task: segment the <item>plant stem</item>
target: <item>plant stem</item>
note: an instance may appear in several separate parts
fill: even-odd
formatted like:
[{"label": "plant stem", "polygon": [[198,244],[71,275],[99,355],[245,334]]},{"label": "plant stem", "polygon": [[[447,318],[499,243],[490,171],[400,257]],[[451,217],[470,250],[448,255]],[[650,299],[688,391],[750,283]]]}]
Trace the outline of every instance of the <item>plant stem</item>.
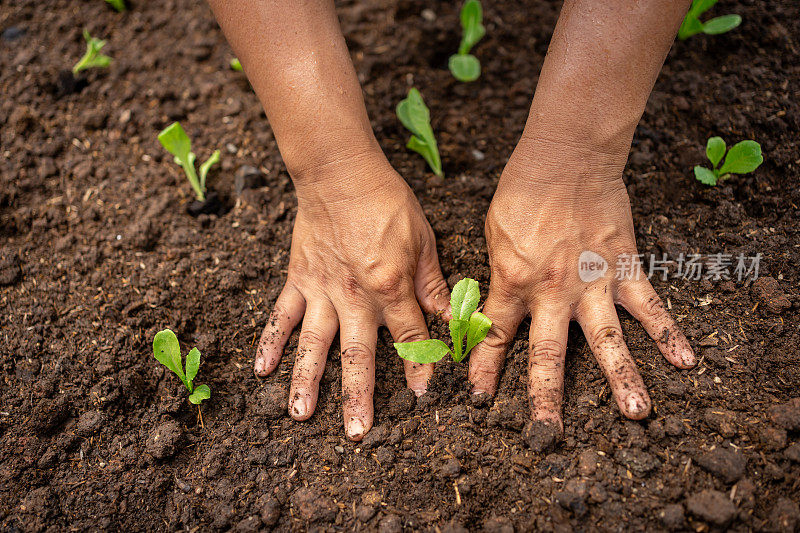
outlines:
[{"label": "plant stem", "polygon": [[197,200],[201,201],[205,201],[204,192],[199,182],[194,165],[190,165],[188,161],[181,164],[186,173],[189,181],[195,191]]}]

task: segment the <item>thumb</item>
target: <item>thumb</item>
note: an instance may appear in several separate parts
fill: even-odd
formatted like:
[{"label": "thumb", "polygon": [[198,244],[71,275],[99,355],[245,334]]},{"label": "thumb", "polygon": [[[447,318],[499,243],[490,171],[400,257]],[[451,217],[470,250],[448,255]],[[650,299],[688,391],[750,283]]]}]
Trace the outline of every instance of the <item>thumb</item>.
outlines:
[{"label": "thumb", "polygon": [[452,318],[450,307],[450,292],[441,271],[436,250],[435,239],[432,234],[424,245],[420,257],[414,280],[416,298],[426,313],[440,315],[444,321]]}]

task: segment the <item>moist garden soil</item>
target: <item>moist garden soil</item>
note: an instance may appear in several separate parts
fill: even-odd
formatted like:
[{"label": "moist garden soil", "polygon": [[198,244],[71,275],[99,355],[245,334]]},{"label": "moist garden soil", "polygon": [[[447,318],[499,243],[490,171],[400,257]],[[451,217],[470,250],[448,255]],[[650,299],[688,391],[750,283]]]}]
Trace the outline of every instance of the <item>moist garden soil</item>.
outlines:
[{"label": "moist garden soil", "polygon": [[[638,323],[621,311],[624,333],[654,400],[653,414],[641,423],[623,420],[579,330],[572,329],[566,363],[565,438],[555,442],[527,429],[526,323],[512,345],[496,397],[469,397],[464,365],[439,364],[429,393],[418,399],[405,387],[401,363],[382,330],[377,355],[374,428],[361,443],[347,442],[342,431],[340,355],[335,348],[329,355],[316,414],[305,424],[288,419],[286,407],[296,333],[276,374],[259,380],[252,373],[255,344],[285,279],[296,199],[267,121],[244,76],[227,68],[232,55],[206,4],[187,0],[136,2],[122,15],[99,0],[40,3],[12,0],[0,6],[0,375],[0,529],[7,531],[133,530],[377,530],[381,531],[682,530],[793,531],[800,520],[800,344],[798,125],[800,7],[795,1],[728,1],[713,10],[742,14],[743,26],[725,35],[696,37],[674,44],[636,133],[626,174],[641,253],[761,254],[759,280],[653,280],[701,357],[696,369],[679,372],[666,363]],[[487,35],[475,49],[484,69],[477,83],[457,83],[445,66],[459,41],[458,2],[372,0],[340,2],[338,9],[377,136],[394,167],[409,181],[436,232],[441,263],[450,284],[468,274],[486,288],[490,279],[482,224],[498,178],[522,129],[560,3],[484,0]],[[209,180],[223,207],[216,213],[188,216],[192,190],[155,137],[173,119],[182,121],[200,161],[220,147],[223,162]],[[704,161],[704,143],[711,135],[760,141],[766,160],[759,170],[710,189],[694,180],[691,167]],[[198,379],[214,391],[199,417],[178,380],[152,359],[153,333],[167,326],[177,332],[185,351],[196,345],[205,356]],[[408,137],[393,112],[412,84],[421,90],[431,111],[447,176],[434,177],[419,156],[403,148]],[[114,64],[73,79],[65,73],[84,51],[82,28],[105,40]],[[430,321],[434,334],[446,338],[446,326]]]}]

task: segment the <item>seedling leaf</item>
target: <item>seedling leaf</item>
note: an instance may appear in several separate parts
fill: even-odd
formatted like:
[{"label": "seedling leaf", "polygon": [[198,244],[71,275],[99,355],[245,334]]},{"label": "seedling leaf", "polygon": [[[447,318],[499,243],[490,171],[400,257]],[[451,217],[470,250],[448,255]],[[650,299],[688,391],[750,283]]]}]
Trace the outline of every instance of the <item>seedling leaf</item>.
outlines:
[{"label": "seedling leaf", "polygon": [[742,174],[752,172],[763,163],[763,158],[760,145],[756,142],[752,140],[746,140],[738,143],[731,147],[726,156],[725,161],[720,169],[720,173],[723,175],[730,173]]},{"label": "seedling leaf", "polygon": [[126,6],[124,0],[104,0],[109,4],[118,12],[122,12],[126,11]]},{"label": "seedling leaf", "polygon": [[243,68],[238,58],[232,58],[230,61],[230,68],[235,71],[243,71]]},{"label": "seedling leaf", "polygon": [[216,150],[204,163],[202,163],[199,170],[200,184],[201,189],[204,191],[206,190],[206,181],[207,175],[211,167],[216,164],[220,161],[220,150]]},{"label": "seedling leaf", "polygon": [[713,7],[719,0],[693,0],[690,12],[694,14],[698,17]]},{"label": "seedling leaf", "polygon": [[717,177],[714,172],[704,167],[700,166],[694,166],[694,173],[697,180],[706,185],[715,186],[717,183]]},{"label": "seedling leaf", "polygon": [[177,163],[182,164],[189,161],[189,157],[191,152],[191,141],[179,122],[175,122],[160,132],[158,136],[158,140],[166,150],[174,156]]},{"label": "seedling leaf", "polygon": [[100,53],[100,50],[106,45],[106,41],[92,37],[87,30],[83,30],[83,36],[87,44],[87,50],[79,61],[73,66],[72,70],[73,74],[77,74],[83,70],[90,68],[104,68],[109,66],[111,62],[111,58]]},{"label": "seedling leaf", "polygon": [[715,169],[725,154],[726,148],[726,142],[720,137],[716,136],[711,138],[707,141],[706,154]]},{"label": "seedling leaf", "polygon": [[443,341],[436,339],[421,340],[403,343],[394,343],[394,346],[401,358],[414,362],[424,364],[437,362],[447,355],[450,351],[447,345]]},{"label": "seedling leaf", "polygon": [[469,327],[467,335],[467,346],[464,356],[468,355],[471,350],[479,343],[484,340],[493,322],[481,312],[475,312],[470,318],[469,323]]},{"label": "seedling leaf", "polygon": [[201,353],[195,346],[188,354],[186,358],[186,377],[188,381],[191,385],[198,372],[200,363]]},{"label": "seedling leaf", "polygon": [[463,6],[460,15],[461,24],[463,32],[461,42],[459,48],[459,54],[468,54],[471,49],[485,34],[485,28],[482,24],[482,6],[478,0],[467,0]]},{"label": "seedling leaf", "polygon": [[416,88],[411,88],[406,99],[402,100],[397,106],[396,113],[402,124],[413,134],[408,143],[407,147],[423,156],[435,174],[442,175],[441,162],[437,144],[430,122],[430,111],[425,105],[421,95]]},{"label": "seedling leaf", "polygon": [[450,56],[448,64],[449,69],[455,78],[463,82],[471,82],[476,80],[480,77],[481,67],[479,60],[474,56],[470,54],[458,54]]},{"label": "seedling leaf", "polygon": [[457,283],[454,287],[451,296],[451,303],[452,315],[454,319],[459,320],[468,321],[477,308],[478,303],[480,299],[479,283],[472,278],[464,278]]},{"label": "seedling leaf", "polygon": [[154,358],[178,376],[190,392],[192,390],[182,368],[182,363],[180,351],[180,346],[177,337],[173,331],[166,329],[156,334],[153,343]]},{"label": "seedling leaf", "polygon": [[197,386],[194,391],[189,397],[189,401],[193,404],[198,405],[204,400],[211,398],[211,391],[208,385],[203,384]]},{"label": "seedling leaf", "polygon": [[716,35],[728,32],[737,27],[741,24],[742,20],[741,16],[737,14],[732,14],[728,15],[725,15],[714,18],[702,24],[703,28],[703,33],[711,35]]}]

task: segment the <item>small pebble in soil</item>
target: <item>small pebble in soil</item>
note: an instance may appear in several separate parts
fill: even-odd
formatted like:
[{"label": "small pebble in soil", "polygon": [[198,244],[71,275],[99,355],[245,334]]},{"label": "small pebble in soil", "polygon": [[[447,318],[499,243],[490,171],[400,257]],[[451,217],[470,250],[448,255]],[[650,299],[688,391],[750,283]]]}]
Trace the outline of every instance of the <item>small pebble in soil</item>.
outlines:
[{"label": "small pebble in soil", "polygon": [[25,36],[25,30],[17,26],[10,26],[3,30],[1,38],[7,42],[12,42],[20,39]]},{"label": "small pebble in soil", "polygon": [[320,521],[329,522],[336,518],[337,511],[337,507],[331,498],[319,492],[307,487],[303,487],[296,490],[291,497],[291,503],[293,507],[303,519],[312,522]]},{"label": "small pebble in soil", "polygon": [[190,484],[183,480],[177,477],[175,477],[175,484],[178,489],[185,493],[187,493],[191,492],[192,488]]},{"label": "small pebble in soil", "polygon": [[257,504],[260,509],[261,520],[266,527],[271,527],[278,523],[281,513],[281,506],[279,501],[272,495],[265,495],[258,500]]},{"label": "small pebble in soil", "polygon": [[578,470],[582,476],[590,476],[594,474],[599,463],[599,453],[592,449],[582,451],[578,459]]},{"label": "small pebble in soil", "polygon": [[400,517],[394,514],[389,514],[380,519],[378,527],[378,533],[402,533],[403,527]]},{"label": "small pebble in soil", "polygon": [[685,519],[683,507],[679,504],[670,504],[661,509],[658,513],[658,517],[662,524],[670,531],[681,529],[684,525]]},{"label": "small pebble in soil", "polygon": [[453,478],[457,477],[461,471],[461,466],[458,460],[454,458],[450,458],[443,463],[439,470],[440,472],[440,477],[444,479]]},{"label": "small pebble in soil", "polygon": [[184,433],[180,425],[175,421],[169,421],[159,425],[152,431],[148,437],[146,447],[146,451],[156,459],[164,459],[170,457],[176,453],[179,443],[184,438]]},{"label": "small pebble in soil", "polygon": [[736,514],[736,508],[726,494],[716,490],[705,490],[689,496],[686,501],[686,505],[688,510],[692,515],[713,525],[724,527],[728,525],[733,519]]},{"label": "small pebble in soil", "polygon": [[715,447],[714,449],[702,453],[696,457],[697,464],[721,480],[726,483],[731,484],[739,480],[745,474],[746,466],[746,460],[742,453],[734,449],[730,448]]}]

